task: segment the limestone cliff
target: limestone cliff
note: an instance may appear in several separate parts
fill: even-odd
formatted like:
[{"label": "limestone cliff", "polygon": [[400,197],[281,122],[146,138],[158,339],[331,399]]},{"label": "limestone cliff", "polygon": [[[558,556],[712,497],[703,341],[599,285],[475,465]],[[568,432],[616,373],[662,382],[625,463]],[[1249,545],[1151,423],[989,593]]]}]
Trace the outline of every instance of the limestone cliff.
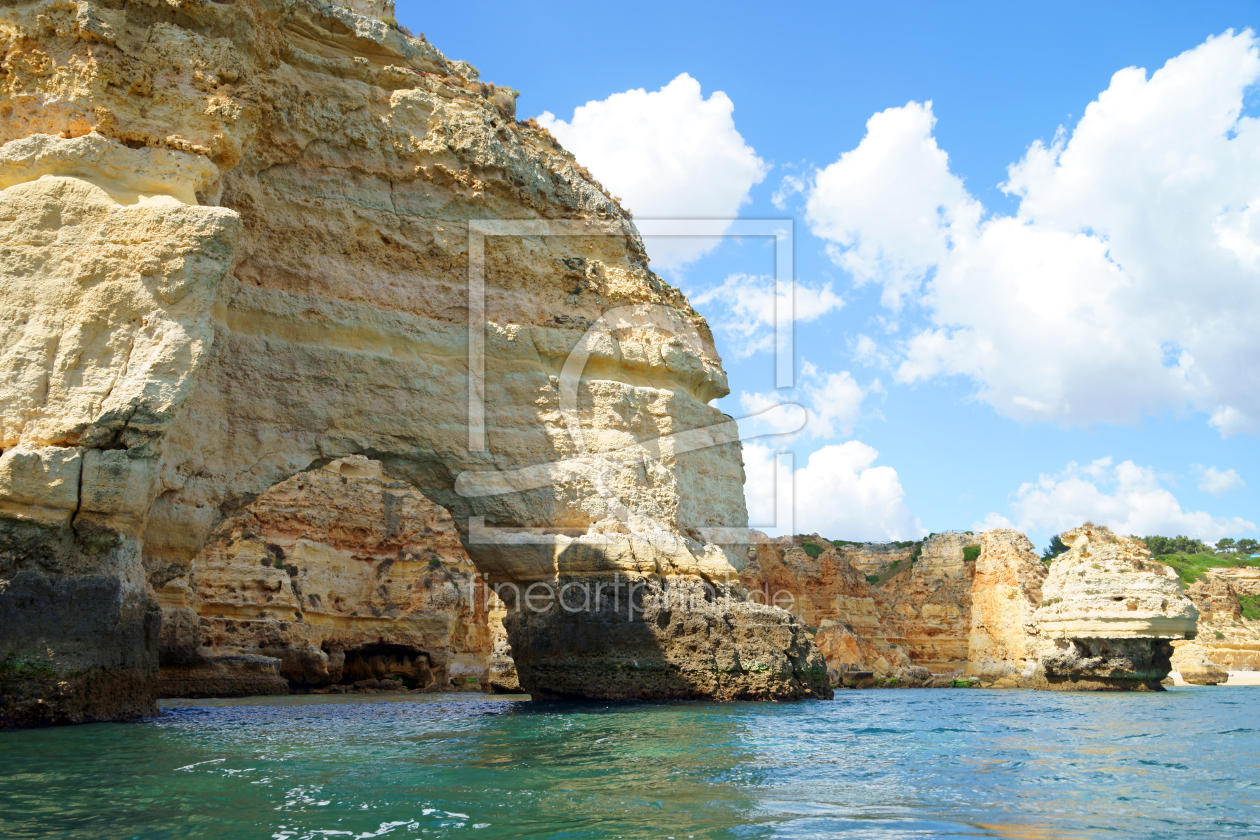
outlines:
[{"label": "limestone cliff", "polygon": [[1060,535],[1070,550],[1055,559],[1042,589],[1043,600],[1033,616],[1042,641],[1037,658],[1048,688],[1060,690],[1129,689],[1156,689],[1171,670],[1172,639],[1195,638],[1198,611],[1183,593],[1175,571],[1151,560],[1149,551],[1141,541],[1113,534],[1109,529],[1089,523]]},{"label": "limestone cliff", "polygon": [[749,592],[763,603],[772,603],[789,609],[814,631],[816,641],[837,684],[865,671],[885,683],[894,680],[900,685],[918,684],[928,676],[926,671],[914,665],[904,651],[890,645],[885,621],[886,599],[849,560],[852,554],[817,535],[770,538],[756,531],[746,567],[740,571],[740,579]]},{"label": "limestone cliff", "polygon": [[[801,625],[779,610],[744,603],[725,588],[746,553],[736,534],[746,524],[741,456],[734,425],[708,402],[729,390],[707,326],[682,295],[655,277],[630,218],[545,131],[514,119],[514,99],[423,41],[348,8],[305,0],[237,0],[231,3],[18,0],[0,10],[0,308],[0,724],[19,725],[114,718],[150,712],[157,666],[159,611],[153,589],[188,574],[213,541],[225,564],[249,553],[223,524],[284,483],[332,461],[361,454],[450,512],[476,569],[495,584],[609,583],[657,594],[673,581],[695,592],[720,589],[694,627],[656,607],[650,624],[627,612],[532,609],[513,598],[505,622],[523,688],[572,696],[827,696],[820,656]],[[265,579],[285,608],[311,609],[274,566]],[[238,594],[206,593],[244,610],[251,600]]]},{"label": "limestone cliff", "polygon": [[994,529],[981,534],[981,551],[976,561],[971,600],[971,622],[965,672],[985,680],[1030,680],[1036,672],[1038,632],[1034,614],[1042,599],[1041,590],[1047,571],[1025,535],[1010,529]]},{"label": "limestone cliff", "polygon": [[1243,617],[1239,596],[1254,593],[1253,581],[1260,581],[1259,569],[1208,569],[1203,577],[1186,587],[1186,593],[1198,610],[1197,635],[1194,642],[1174,642],[1173,666],[1187,682],[1220,684],[1226,682],[1229,671],[1260,671],[1260,622]]},{"label": "limestone cliff", "polygon": [[887,572],[893,564],[905,564],[915,552],[916,543],[866,543],[862,544],[842,543],[836,546],[836,552],[856,569],[864,575],[881,575]]},{"label": "limestone cliff", "polygon": [[980,544],[980,538],[971,533],[950,532],[930,535],[923,543],[921,552],[911,565],[903,567],[879,588],[886,598],[885,619],[889,642],[903,649],[913,663],[936,673],[945,673],[961,669],[967,661],[971,624],[972,594],[975,571],[974,562],[968,562],[964,549]]},{"label": "limestone cliff", "polygon": [[190,608],[200,619],[194,650],[169,644],[162,645],[164,685],[177,659],[193,666],[177,672],[182,696],[223,694],[213,685],[200,692],[186,685],[204,659],[214,664],[212,680],[242,653],[277,658],[279,673],[294,688],[314,688],[332,683],[398,677],[411,687],[446,686],[452,678],[479,683],[491,650],[488,594],[464,550],[452,517],[409,484],[388,477],[378,462],[354,455],[299,474],[269,489],[236,515],[221,522],[185,576],[171,580],[157,593],[164,606],[164,626],[174,623],[176,610]]}]

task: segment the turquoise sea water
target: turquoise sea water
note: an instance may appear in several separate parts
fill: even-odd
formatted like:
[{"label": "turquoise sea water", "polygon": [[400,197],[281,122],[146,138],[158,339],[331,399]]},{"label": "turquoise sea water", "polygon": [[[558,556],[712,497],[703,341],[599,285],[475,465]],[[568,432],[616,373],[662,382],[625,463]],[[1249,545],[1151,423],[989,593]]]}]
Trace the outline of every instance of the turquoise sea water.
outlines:
[{"label": "turquoise sea water", "polygon": [[657,838],[1136,837],[1260,837],[1260,689],[1219,687],[1140,695],[1074,694],[969,690],[840,692],[835,701],[792,704],[537,704],[467,696],[339,698],[313,696],[236,701],[192,701],[148,722],[0,733],[0,836],[7,838],[407,838],[422,837]]}]

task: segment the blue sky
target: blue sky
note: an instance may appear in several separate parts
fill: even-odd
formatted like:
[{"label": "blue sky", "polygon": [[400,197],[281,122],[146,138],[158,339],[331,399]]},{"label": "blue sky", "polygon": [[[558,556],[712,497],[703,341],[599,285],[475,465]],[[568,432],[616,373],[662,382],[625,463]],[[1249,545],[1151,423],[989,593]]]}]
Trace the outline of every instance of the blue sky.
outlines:
[{"label": "blue sky", "polygon": [[[746,326],[774,264],[763,242],[727,240],[704,253],[660,253],[649,243],[654,268],[686,290],[713,325],[733,390],[721,408],[736,417],[767,399],[795,399],[812,409],[811,431],[773,446],[794,452],[797,494],[794,529],[849,539],[909,538],[930,531],[1011,523],[1039,542],[1087,517],[1138,533],[1189,533],[1206,539],[1255,534],[1260,515],[1260,134],[1254,124],[1260,63],[1249,27],[1260,26],[1256,3],[875,5],[804,6],[644,4],[479,4],[457,15],[402,1],[397,18],[450,55],[478,66],[483,79],[519,89],[518,117],[553,115],[547,125],[638,217],[716,215],[723,206],[745,218],[794,220],[798,314],[796,328],[797,392],[775,393],[771,353],[754,350],[765,325]],[[764,439],[748,451],[753,524],[765,524],[769,462]]]}]

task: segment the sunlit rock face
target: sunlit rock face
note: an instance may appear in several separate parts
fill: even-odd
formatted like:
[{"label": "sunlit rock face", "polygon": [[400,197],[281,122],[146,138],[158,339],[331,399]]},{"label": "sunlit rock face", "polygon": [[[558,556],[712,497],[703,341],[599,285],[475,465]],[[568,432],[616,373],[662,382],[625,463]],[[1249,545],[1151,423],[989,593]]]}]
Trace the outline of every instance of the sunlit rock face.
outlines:
[{"label": "sunlit rock face", "polygon": [[[446,687],[451,681],[479,685],[491,650],[488,594],[465,551],[451,516],[410,485],[386,475],[377,461],[351,455],[285,480],[246,505],[242,512],[221,522],[194,561],[188,574],[168,581],[157,593],[164,604],[162,658],[164,684],[172,651],[188,648],[183,637],[167,642],[168,628],[182,626],[186,610],[197,616],[195,659],[217,663],[218,669],[202,669],[214,683],[200,692],[203,697],[221,695],[218,674],[248,654],[276,658],[279,674],[296,690],[393,676],[413,688]],[[180,671],[180,696],[189,696],[193,672]]]},{"label": "sunlit rock face", "polygon": [[1186,593],[1199,611],[1195,643],[1174,642],[1173,667],[1188,681],[1203,682],[1224,683],[1229,671],[1260,671],[1260,621],[1244,618],[1239,597],[1260,594],[1260,570],[1243,568],[1208,569],[1202,577],[1186,587]]},{"label": "sunlit rock face", "polygon": [[1048,688],[1060,690],[1126,689],[1156,689],[1171,670],[1172,639],[1194,639],[1199,612],[1183,593],[1175,571],[1151,560],[1149,551],[1142,542],[1113,534],[1109,529],[1089,523],[1060,535],[1071,550],[1055,559],[1042,589],[1043,599],[1034,616],[1042,642],[1038,658]]},{"label": "sunlit rock face", "polygon": [[975,563],[971,602],[971,620],[966,673],[988,680],[1009,679],[1023,681],[1031,679],[1036,670],[1038,629],[1033,617],[1041,599],[1041,588],[1047,572],[1026,536],[1014,530],[994,529],[981,534],[981,551]]},{"label": "sunlit rock face", "polygon": [[949,673],[963,668],[967,661],[971,625],[972,591],[976,564],[967,561],[964,549],[980,544],[980,537],[963,531],[930,535],[923,543],[921,555],[910,566],[905,566],[880,587],[887,600],[884,617],[889,642],[904,650],[912,662],[935,673]]},{"label": "sunlit rock face", "polygon": [[[0,592],[1,725],[109,719],[152,712],[160,616],[152,588],[189,575],[224,521],[295,475],[360,454],[449,512],[478,571],[497,584],[634,578],[650,588],[675,579],[697,586],[733,579],[746,551],[735,531],[747,524],[737,431],[709,401],[729,391],[708,327],[683,296],[654,275],[630,217],[545,131],[513,119],[512,97],[479,80],[475,69],[384,23],[388,6],[258,0],[171,3],[11,3],[0,12],[0,263],[7,280],[0,292]],[[709,635],[606,622],[617,653],[587,674],[650,656],[666,659],[722,646],[726,626],[764,639],[768,653],[817,650],[773,612],[740,617],[711,607]],[[583,633],[562,614],[508,623],[512,651],[547,651],[549,634],[580,644]],[[699,655],[692,693],[761,691],[766,681]],[[520,228],[476,239],[477,223],[561,219],[581,226]],[[536,668],[516,654],[522,686],[546,692],[558,659]],[[815,696],[808,674],[793,672],[771,695]],[[475,529],[544,529],[544,539],[480,538]],[[556,676],[566,695],[588,696],[582,679]],[[589,696],[608,696],[601,676],[589,685]]]},{"label": "sunlit rock face", "polygon": [[814,637],[836,683],[855,673],[869,672],[876,677],[908,684],[923,676],[902,650],[890,646],[887,640],[888,631],[881,617],[885,597],[850,563],[850,554],[818,535],[770,538],[755,531],[747,565],[740,571],[740,581],[755,600],[788,608],[814,632]]}]

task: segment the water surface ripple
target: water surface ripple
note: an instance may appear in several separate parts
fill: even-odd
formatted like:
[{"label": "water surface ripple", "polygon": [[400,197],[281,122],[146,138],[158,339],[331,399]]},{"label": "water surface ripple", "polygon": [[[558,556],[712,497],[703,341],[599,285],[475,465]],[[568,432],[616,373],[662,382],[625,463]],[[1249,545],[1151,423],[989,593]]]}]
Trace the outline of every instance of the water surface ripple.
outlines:
[{"label": "water surface ripple", "polygon": [[841,692],[834,702],[783,703],[535,704],[477,697],[272,698],[253,701],[193,701],[149,722],[0,733],[0,836],[7,838],[410,838],[414,837],[683,838],[1136,837],[1260,836],[1260,689],[1218,687],[1145,695],[1069,694],[969,690]]}]

